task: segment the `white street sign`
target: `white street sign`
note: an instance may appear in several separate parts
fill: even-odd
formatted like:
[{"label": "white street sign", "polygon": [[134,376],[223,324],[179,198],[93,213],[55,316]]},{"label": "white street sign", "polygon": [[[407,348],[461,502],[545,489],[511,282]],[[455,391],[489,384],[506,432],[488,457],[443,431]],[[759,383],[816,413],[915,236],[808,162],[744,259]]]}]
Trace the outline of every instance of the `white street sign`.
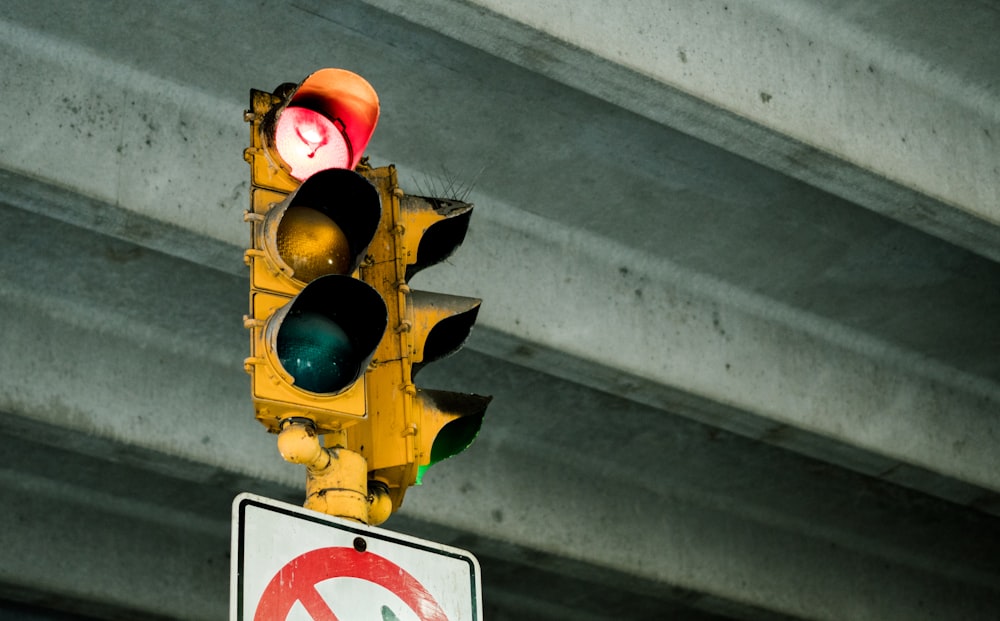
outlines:
[{"label": "white street sign", "polygon": [[231,621],[482,621],[480,568],[474,555],[462,550],[306,510],[296,506],[253,495],[241,494],[233,502]]}]

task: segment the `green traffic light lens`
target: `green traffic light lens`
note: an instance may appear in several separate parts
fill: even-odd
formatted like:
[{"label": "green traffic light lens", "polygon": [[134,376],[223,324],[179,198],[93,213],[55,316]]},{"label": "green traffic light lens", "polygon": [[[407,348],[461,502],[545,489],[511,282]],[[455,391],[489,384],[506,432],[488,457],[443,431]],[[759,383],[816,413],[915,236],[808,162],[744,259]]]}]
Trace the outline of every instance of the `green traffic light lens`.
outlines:
[{"label": "green traffic light lens", "polygon": [[294,379],[294,384],[300,388],[315,393],[337,393],[355,381],[360,373],[359,359],[354,346],[344,329],[330,318],[322,314],[307,311],[290,313],[283,323],[277,337],[276,350],[280,363]]}]

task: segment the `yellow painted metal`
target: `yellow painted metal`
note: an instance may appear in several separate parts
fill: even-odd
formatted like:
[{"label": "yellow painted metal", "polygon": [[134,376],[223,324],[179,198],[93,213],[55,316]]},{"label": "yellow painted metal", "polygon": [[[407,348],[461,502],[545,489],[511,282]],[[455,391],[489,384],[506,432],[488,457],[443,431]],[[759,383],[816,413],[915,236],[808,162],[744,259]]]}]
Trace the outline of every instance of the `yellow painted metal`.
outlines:
[{"label": "yellow painted metal", "polygon": [[388,488],[383,482],[377,481],[369,480],[368,485],[369,494],[368,498],[369,506],[369,519],[368,523],[371,525],[379,525],[386,521],[391,515],[393,511],[393,503]]},{"label": "yellow painted metal", "polygon": [[[444,249],[427,244],[425,235],[433,227],[456,217],[467,217],[472,206],[462,203],[408,196],[398,187],[396,169],[392,166],[372,169],[363,165],[357,170],[377,188],[382,204],[382,220],[369,250],[369,260],[360,268],[360,277],[379,292],[389,308],[388,329],[365,376],[367,420],[346,430],[349,446],[363,454],[368,462],[370,478],[387,484],[394,511],[401,506],[407,489],[417,482],[419,467],[428,465],[434,437],[443,426],[466,413],[467,408],[448,411],[433,405],[425,407],[413,382],[416,365],[438,358],[458,348],[470,329],[480,303],[479,299],[412,290],[407,283],[407,275],[414,265],[437,263],[461,241],[467,222],[459,222],[455,229],[462,233],[457,239],[448,239],[448,234],[436,236]],[[449,321],[459,321],[461,326],[453,332],[461,337],[454,341],[439,334],[434,339],[435,329]],[[433,341],[437,350],[428,358],[427,344]],[[459,398],[445,401],[464,407],[467,402]],[[479,413],[486,406],[478,399],[475,403]]]},{"label": "yellow painted metal", "polygon": [[[424,197],[400,194],[400,213],[399,211],[403,253],[399,258],[410,273],[436,263],[447,257],[463,240],[473,208],[471,204],[456,200]],[[431,235],[427,235],[433,228],[436,232]]]},{"label": "yellow painted metal", "polygon": [[[485,396],[447,391],[418,389],[414,402],[414,406],[421,424],[421,433],[417,435],[417,466],[430,466],[433,444],[445,427],[462,419],[469,425],[474,424],[477,430],[482,417],[491,399]],[[463,450],[467,446],[461,446],[457,450]],[[457,448],[451,445],[451,449]],[[471,437],[467,439],[471,442]]]},{"label": "yellow painted metal", "polygon": [[287,101],[288,94],[273,94],[253,89],[251,93],[250,109],[246,112],[244,119],[251,124],[251,146],[244,151],[244,157],[251,167],[251,182],[253,187],[276,191],[283,196],[291,192],[299,185],[299,181],[292,177],[288,168],[282,161],[274,148],[273,131],[277,116]]},{"label": "yellow painted metal", "polygon": [[411,366],[412,334],[406,321],[408,287],[405,282],[405,266],[401,258],[405,254],[400,217],[400,191],[398,187],[396,169],[391,166],[379,168],[360,167],[358,171],[376,187],[382,202],[382,219],[368,251],[369,259],[360,269],[360,277],[382,295],[388,309],[388,328],[365,375],[366,398],[368,407],[366,423],[348,432],[348,445],[365,456],[372,478],[386,484],[394,511],[401,505],[406,489],[416,478],[414,435],[419,425],[412,412],[412,400],[415,390],[411,381]]},{"label": "yellow painted metal", "polygon": [[[292,420],[284,423],[278,438],[278,450],[287,461],[304,465],[307,473],[305,508],[369,524],[369,497],[367,489],[367,468],[364,458],[359,454],[344,447],[343,434],[327,434],[326,439],[335,441],[332,447],[322,447],[311,423]],[[384,512],[382,507],[378,507],[378,518]]]},{"label": "yellow painted metal", "polygon": [[[406,318],[413,336],[411,347],[412,365],[418,365],[426,361],[430,362],[439,357],[438,353],[449,353],[463,342],[467,331],[455,330],[461,337],[455,342],[448,342],[446,337],[431,338],[432,332],[445,320],[449,320],[467,322],[470,329],[481,303],[481,299],[422,291],[413,291],[407,309]],[[427,351],[427,347],[429,339],[432,343],[437,342],[444,352]]]}]

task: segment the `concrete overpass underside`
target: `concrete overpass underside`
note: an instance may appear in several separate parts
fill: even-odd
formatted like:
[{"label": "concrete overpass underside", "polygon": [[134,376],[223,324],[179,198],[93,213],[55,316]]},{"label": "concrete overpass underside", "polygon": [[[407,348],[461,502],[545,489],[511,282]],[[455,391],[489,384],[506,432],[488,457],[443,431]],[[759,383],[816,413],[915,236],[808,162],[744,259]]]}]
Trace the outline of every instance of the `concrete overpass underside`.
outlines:
[{"label": "concrete overpass underside", "polygon": [[301,503],[303,472],[283,461],[253,414],[245,372],[247,276],[241,257],[250,233],[241,216],[248,204],[247,127],[241,119],[250,87],[268,90],[328,65],[364,74],[380,94],[383,115],[368,152],[374,165],[396,163],[404,190],[463,195],[478,206],[466,242],[450,261],[416,277],[416,287],[484,298],[478,325],[464,351],[421,372],[420,385],[494,395],[482,434],[470,450],[432,470],[386,527],[469,549],[481,559],[487,619],[881,620],[992,619],[1000,608],[1000,166],[1000,11],[991,2],[650,2],[449,0],[135,2],[84,0],[72,4],[11,0],[0,9],[2,114],[0,141],[0,616],[18,619],[220,619],[228,614],[230,502],[242,490]]}]

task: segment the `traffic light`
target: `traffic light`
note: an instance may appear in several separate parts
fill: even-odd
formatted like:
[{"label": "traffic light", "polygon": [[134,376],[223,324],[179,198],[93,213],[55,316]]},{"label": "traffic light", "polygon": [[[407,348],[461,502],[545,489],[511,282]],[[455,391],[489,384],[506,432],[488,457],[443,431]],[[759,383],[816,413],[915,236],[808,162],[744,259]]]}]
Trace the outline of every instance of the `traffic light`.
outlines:
[{"label": "traffic light", "polygon": [[420,483],[425,470],[435,463],[463,451],[477,435],[490,397],[416,388],[413,378],[421,368],[460,349],[474,325],[481,301],[477,299],[410,289],[408,281],[416,273],[447,258],[464,240],[473,207],[461,201],[405,195],[399,187],[394,166],[360,170],[378,191],[383,208],[383,222],[368,250],[371,261],[361,267],[361,276],[385,298],[389,314],[389,328],[366,375],[369,421],[348,431],[349,446],[365,456],[371,478],[387,486],[395,511],[401,504],[407,487]]},{"label": "traffic light", "polygon": [[379,523],[400,506],[407,488],[420,482],[427,467],[466,448],[478,432],[489,397],[416,388],[412,379],[420,368],[461,348],[473,326],[481,300],[412,290],[407,281],[420,270],[444,259],[464,240],[473,206],[459,201],[408,196],[398,187],[395,167],[372,168],[360,159],[380,115],[377,95],[362,77],[337,68],[317,71],[299,85],[285,84],[271,93],[253,90],[246,118],[251,124],[251,145],[244,154],[251,167],[251,207],[245,217],[251,224],[252,247],[245,252],[250,271],[250,311],[244,322],[251,333],[251,356],[245,360],[257,419],[279,436],[279,449],[286,460],[307,465],[307,507],[369,523]]}]

